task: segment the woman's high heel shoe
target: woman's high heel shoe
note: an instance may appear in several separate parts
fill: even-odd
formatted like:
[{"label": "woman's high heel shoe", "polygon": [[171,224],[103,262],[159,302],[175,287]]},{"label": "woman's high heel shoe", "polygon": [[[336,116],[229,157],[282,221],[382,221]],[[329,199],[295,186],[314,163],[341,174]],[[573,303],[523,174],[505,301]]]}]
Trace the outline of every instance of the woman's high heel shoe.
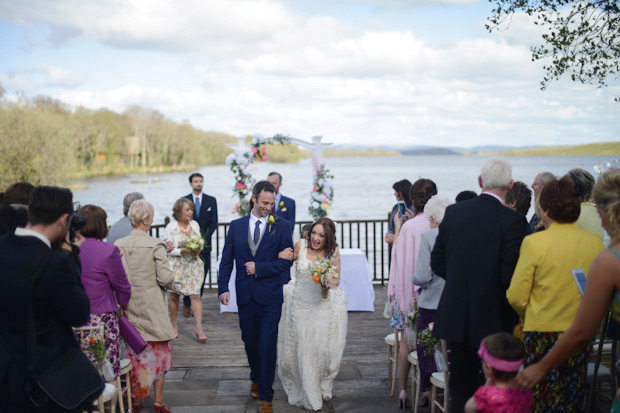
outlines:
[{"label": "woman's high heel shoe", "polygon": [[409,405],[407,390],[405,389],[401,389],[399,395],[399,409],[405,410],[406,409],[410,409],[410,403]]},{"label": "woman's high heel shoe", "polygon": [[205,336],[200,336],[198,333],[197,329],[195,330],[195,334],[196,336],[198,341],[201,342],[207,341],[207,337]]},{"label": "woman's high heel shoe", "polygon": [[153,404],[153,408],[154,408],[156,413],[170,413],[171,411],[170,407],[164,404],[163,402],[155,401]]}]

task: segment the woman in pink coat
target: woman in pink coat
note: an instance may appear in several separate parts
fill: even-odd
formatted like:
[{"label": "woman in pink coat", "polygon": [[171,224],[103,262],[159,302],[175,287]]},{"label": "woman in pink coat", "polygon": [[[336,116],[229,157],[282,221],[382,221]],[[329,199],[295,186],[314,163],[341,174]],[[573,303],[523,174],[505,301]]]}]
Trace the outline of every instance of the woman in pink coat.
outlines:
[{"label": "woman in pink coat", "polygon": [[388,297],[392,311],[392,317],[390,321],[390,326],[401,331],[401,338],[399,354],[399,408],[405,408],[409,405],[407,393],[407,382],[410,364],[407,358],[410,350],[407,344],[407,337],[404,333],[407,317],[413,310],[413,299],[417,290],[411,282],[411,278],[414,272],[420,244],[420,238],[422,233],[430,229],[429,222],[424,215],[424,207],[429,199],[438,192],[434,182],[429,179],[419,179],[412,185],[410,193],[415,214],[408,210],[409,219],[403,224],[403,218],[399,213],[394,216],[395,228],[394,242],[392,250],[388,289]]}]

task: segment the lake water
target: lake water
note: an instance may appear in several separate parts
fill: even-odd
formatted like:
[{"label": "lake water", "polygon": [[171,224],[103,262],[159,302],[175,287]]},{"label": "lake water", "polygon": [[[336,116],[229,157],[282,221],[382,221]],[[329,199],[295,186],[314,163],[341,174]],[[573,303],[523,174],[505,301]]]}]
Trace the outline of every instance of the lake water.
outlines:
[{"label": "lake water", "polygon": [[[412,182],[421,177],[432,179],[437,185],[439,194],[453,200],[461,190],[472,190],[479,192],[477,180],[481,167],[488,158],[480,156],[415,156],[368,158],[325,158],[326,165],[335,177],[335,192],[333,205],[329,211],[329,217],[336,220],[357,219],[383,219],[395,203],[392,187],[394,182],[406,178]],[[108,212],[108,220],[112,223],[122,217],[122,200],[126,193],[135,191],[142,192],[155,209],[155,223],[163,223],[164,216],[172,216],[172,207],[175,201],[191,191],[188,180],[189,172],[134,174],[121,177],[95,178],[76,182],[88,188],[74,191],[74,200],[82,203],[99,205]],[[297,207],[297,220],[309,220],[308,209],[313,178],[311,160],[307,159],[295,164],[254,163],[252,174],[257,180],[265,178],[270,171],[277,171],[283,175],[282,193],[295,199]],[[538,173],[547,170],[558,175],[564,175],[569,169],[580,167],[590,172],[596,177],[593,166],[609,161],[610,156],[596,157],[522,157],[507,158],[513,169],[513,179],[525,182],[529,187]],[[237,217],[230,212],[237,201],[232,195],[233,175],[226,165],[202,167],[198,170],[205,178],[204,192],[217,198],[219,222],[228,222]]]}]

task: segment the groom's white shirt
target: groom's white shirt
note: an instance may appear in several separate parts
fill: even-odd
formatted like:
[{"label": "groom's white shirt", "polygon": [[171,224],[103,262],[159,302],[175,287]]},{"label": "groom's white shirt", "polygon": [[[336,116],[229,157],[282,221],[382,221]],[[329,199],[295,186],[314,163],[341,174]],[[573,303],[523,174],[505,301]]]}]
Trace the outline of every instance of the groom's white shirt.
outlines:
[{"label": "groom's white shirt", "polygon": [[250,235],[251,239],[254,239],[254,235],[255,227],[257,221],[261,221],[260,229],[261,233],[259,236],[263,234],[267,225],[268,216],[260,218],[256,217],[252,211],[250,215],[249,222],[249,227]]}]

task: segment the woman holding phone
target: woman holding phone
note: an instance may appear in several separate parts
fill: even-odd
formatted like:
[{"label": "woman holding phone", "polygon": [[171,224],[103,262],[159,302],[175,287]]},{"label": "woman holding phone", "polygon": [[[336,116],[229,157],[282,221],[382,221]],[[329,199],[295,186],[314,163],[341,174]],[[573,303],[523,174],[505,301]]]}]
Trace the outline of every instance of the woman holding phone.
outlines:
[{"label": "woman holding phone", "polygon": [[390,326],[401,331],[400,338],[399,363],[399,408],[405,408],[409,405],[406,388],[410,364],[407,358],[410,350],[407,344],[405,329],[407,317],[413,310],[413,300],[416,292],[410,278],[415,271],[416,263],[420,246],[421,234],[430,229],[429,221],[424,214],[424,208],[429,199],[438,192],[434,182],[429,179],[419,179],[411,187],[410,196],[415,212],[415,216],[409,211],[409,219],[404,223],[404,217],[397,213],[394,218],[395,226],[394,242],[391,254],[391,262],[388,287],[388,297],[393,316],[390,321]]},{"label": "woman holding phone", "polygon": [[385,240],[388,244],[392,244],[394,240],[395,227],[394,220],[395,215],[399,213],[404,217],[408,209],[410,212],[409,216],[414,216],[411,211],[412,203],[410,196],[411,182],[406,179],[393,183],[394,194],[396,198],[397,202],[392,209],[388,226],[388,230],[385,236]]}]

